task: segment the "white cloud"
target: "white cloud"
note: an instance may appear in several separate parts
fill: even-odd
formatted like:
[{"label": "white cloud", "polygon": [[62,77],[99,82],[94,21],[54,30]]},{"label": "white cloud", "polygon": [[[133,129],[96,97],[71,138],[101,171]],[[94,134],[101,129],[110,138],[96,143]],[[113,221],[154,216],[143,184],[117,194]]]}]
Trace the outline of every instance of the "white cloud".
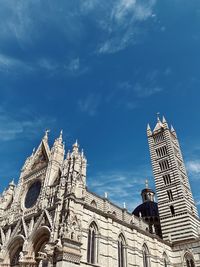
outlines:
[{"label": "white cloud", "polygon": [[20,60],[6,55],[0,54],[0,71],[7,72],[12,71],[14,69],[17,71],[23,70],[24,72],[24,70],[29,71],[31,71],[32,68],[27,64],[26,64],[22,61]]},{"label": "white cloud", "polygon": [[69,65],[69,70],[72,72],[77,72],[79,70],[80,66],[80,62],[79,58],[74,58],[76,59],[72,59]]},{"label": "white cloud", "polygon": [[57,69],[59,68],[57,67],[59,67],[57,63],[52,61],[51,59],[44,58],[40,58],[38,61],[37,66],[36,64],[36,68],[39,67],[43,69],[45,69],[49,71],[53,71]]},{"label": "white cloud", "polygon": [[149,97],[153,95],[161,92],[162,91],[164,90],[160,87],[154,86],[156,87],[146,87],[142,85],[139,83],[135,85],[133,89],[137,95],[138,97],[143,98]]},{"label": "white cloud", "polygon": [[147,20],[152,18],[153,12],[153,8],[156,2],[155,0],[148,0],[140,2],[135,0],[119,0],[114,2],[114,3],[111,7],[110,16],[105,17],[103,22],[101,22],[106,33],[107,30],[107,40],[103,41],[98,50],[99,53],[114,53],[124,49],[128,46],[139,42],[139,36],[144,35],[145,29],[140,23]]},{"label": "white cloud", "polygon": [[199,206],[200,204],[200,200],[196,202],[196,205]]},{"label": "white cloud", "polygon": [[78,106],[81,112],[87,113],[90,116],[95,116],[97,112],[98,108],[99,107],[101,98],[100,95],[94,94],[89,94],[86,98],[82,99],[81,98],[78,102]]},{"label": "white cloud", "polygon": [[200,161],[198,160],[192,160],[194,161],[189,161],[186,163],[186,167],[189,173],[190,172],[192,174],[200,174]]},{"label": "white cloud", "polygon": [[44,117],[36,117],[34,118],[29,116],[29,117],[26,116],[22,113],[18,112],[17,116],[12,115],[8,114],[5,110],[1,108],[0,111],[0,140],[1,142],[13,140],[19,138],[31,138],[39,133],[40,133],[54,124],[54,119],[52,119]]},{"label": "white cloud", "polygon": [[88,181],[89,187],[93,191],[103,197],[105,192],[109,193],[108,194],[108,198],[121,207],[125,201],[129,210],[133,210],[136,206],[141,203],[140,189],[143,189],[145,186],[145,177],[149,177],[151,173],[149,169],[145,166],[143,166],[143,175],[141,178],[141,171],[131,171],[133,172],[120,171],[100,173],[98,173],[93,177],[89,177]]},{"label": "white cloud", "polygon": [[[99,32],[100,40],[99,47],[97,48],[99,53],[113,53],[123,49],[129,45],[137,41],[136,37],[144,30],[143,26],[138,24],[139,23],[151,18],[154,16],[153,9],[157,0],[145,0],[141,1],[131,0],[115,0],[117,1],[108,0],[105,4],[97,0],[73,1],[61,1],[58,3],[40,1],[42,0],[32,1],[20,0],[15,3],[12,1],[2,0],[0,14],[1,18],[0,27],[0,40],[15,38],[18,44],[23,50],[27,50],[27,45],[38,44],[45,39],[47,33],[46,29],[52,25],[53,25],[52,29],[59,33],[66,42],[73,43],[80,42],[81,38],[87,34],[88,32],[87,24],[83,23],[83,18],[86,16]],[[45,9],[48,16],[43,14]]]}]

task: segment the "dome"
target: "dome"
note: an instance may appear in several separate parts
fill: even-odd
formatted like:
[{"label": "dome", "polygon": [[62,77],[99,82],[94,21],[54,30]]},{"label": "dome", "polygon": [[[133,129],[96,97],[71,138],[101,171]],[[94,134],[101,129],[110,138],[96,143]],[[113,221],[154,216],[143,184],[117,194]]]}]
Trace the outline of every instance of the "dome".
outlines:
[{"label": "dome", "polygon": [[136,207],[132,213],[133,214],[138,217],[140,216],[140,212],[142,217],[159,217],[158,208],[158,206],[156,202],[151,201],[147,201]]}]

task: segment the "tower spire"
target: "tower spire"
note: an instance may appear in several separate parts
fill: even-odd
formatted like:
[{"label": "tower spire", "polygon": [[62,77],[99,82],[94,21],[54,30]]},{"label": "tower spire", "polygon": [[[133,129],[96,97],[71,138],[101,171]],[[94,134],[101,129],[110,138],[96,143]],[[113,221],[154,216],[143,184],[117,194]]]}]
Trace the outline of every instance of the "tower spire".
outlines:
[{"label": "tower spire", "polygon": [[164,127],[163,123],[161,121],[159,115],[160,117],[160,112],[157,112],[157,123],[153,131],[153,132],[157,132],[161,130],[159,129],[163,129]]},{"label": "tower spire", "polygon": [[164,116],[163,117],[162,122],[165,123],[166,123],[166,120]]},{"label": "tower spire", "polygon": [[151,128],[149,122],[147,125],[147,135],[151,135],[152,133]]}]

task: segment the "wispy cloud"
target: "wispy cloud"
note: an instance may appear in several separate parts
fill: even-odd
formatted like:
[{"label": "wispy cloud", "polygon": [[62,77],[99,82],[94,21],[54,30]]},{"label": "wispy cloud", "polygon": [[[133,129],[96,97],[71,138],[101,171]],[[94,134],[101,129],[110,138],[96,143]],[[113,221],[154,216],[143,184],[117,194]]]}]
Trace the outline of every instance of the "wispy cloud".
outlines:
[{"label": "wispy cloud", "polygon": [[84,99],[80,99],[78,102],[78,106],[81,112],[88,114],[90,116],[95,116],[100,105],[101,97],[100,95],[96,94],[88,94]]},{"label": "wispy cloud", "polygon": [[71,61],[69,65],[69,69],[71,72],[75,72],[79,70],[80,66],[80,62],[79,58],[76,58],[72,60]]},{"label": "wispy cloud", "polygon": [[[94,50],[91,52],[106,53],[115,53],[138,41],[138,37],[142,35],[145,31],[145,27],[144,22],[149,19],[153,18],[153,9],[157,0],[146,0],[142,1],[130,0],[117,0],[115,1],[109,0],[105,3],[96,0],[74,1],[66,1],[62,0],[58,3],[50,2],[45,2],[40,0],[34,1],[21,0],[14,3],[13,1],[2,0],[0,14],[1,18],[0,27],[0,42],[6,47],[6,43],[15,43],[17,51],[19,48],[23,53],[23,60],[26,60],[24,55],[28,53],[30,61],[30,51],[40,59],[42,49],[43,56],[53,57],[51,49],[46,48],[46,41],[48,40],[50,47],[58,49],[59,54],[59,48],[70,44],[72,49],[82,42],[90,33],[90,28],[89,22],[98,34],[96,36],[95,43],[91,39],[87,44]],[[46,61],[41,64],[47,66]],[[36,48],[39,47],[37,55]],[[46,16],[43,10],[46,10]],[[63,56],[63,64],[65,59]],[[78,61],[75,62],[78,66]]]},{"label": "wispy cloud", "polygon": [[102,173],[98,173],[93,177],[89,177],[88,182],[90,188],[99,195],[104,196],[104,193],[107,192],[109,199],[120,206],[122,206],[125,201],[129,210],[133,210],[141,201],[140,190],[144,188],[145,184],[145,177],[149,177],[152,171],[145,166],[143,166],[143,175],[141,178],[141,172],[136,170],[137,171],[128,171],[130,172],[122,171],[115,171]]},{"label": "wispy cloud", "polygon": [[55,123],[54,119],[45,117],[27,117],[25,114],[18,112],[17,116],[9,114],[2,108],[0,110],[0,141],[3,142],[13,140],[19,138],[31,138],[39,133],[40,133],[46,129],[46,128],[50,127]]},{"label": "wispy cloud", "polygon": [[186,162],[186,166],[187,170],[188,171],[192,178],[200,178],[200,160],[193,160]]},{"label": "wispy cloud", "polygon": [[107,100],[106,100],[108,103],[112,101],[112,103],[114,102],[121,108],[122,106],[126,108],[128,110],[133,110],[139,107],[141,103],[141,101],[149,98],[153,96],[153,95],[160,94],[164,91],[164,88],[160,86],[160,80],[163,75],[164,74],[156,70],[152,70],[152,71],[143,74],[143,78],[141,81],[140,74],[138,79],[137,74],[131,80],[117,81],[116,83],[115,90],[107,96]]},{"label": "wispy cloud", "polygon": [[0,72],[9,72],[14,70],[18,71],[17,72],[21,70],[22,71],[31,71],[32,69],[33,68],[28,65],[30,64],[25,64],[23,61],[16,58],[1,54],[0,55]]},{"label": "wispy cloud", "polygon": [[137,83],[134,87],[133,89],[137,95],[138,97],[143,98],[149,97],[153,95],[161,92],[162,91],[164,90],[160,87],[145,87],[139,83]]},{"label": "wispy cloud", "polygon": [[79,76],[84,74],[88,72],[89,72],[89,67],[84,64],[83,65],[79,57],[75,57],[77,58],[72,58],[67,66],[66,63],[64,67],[64,68],[68,74],[75,75],[75,76]]},{"label": "wispy cloud", "polygon": [[124,49],[128,46],[138,42],[139,41],[138,37],[144,34],[145,30],[142,23],[153,16],[153,8],[156,2],[155,0],[138,1],[134,0],[119,0],[115,1],[111,8],[110,16],[106,17],[102,23],[104,30],[107,29],[107,40],[103,41],[98,50],[99,53],[114,53]]}]

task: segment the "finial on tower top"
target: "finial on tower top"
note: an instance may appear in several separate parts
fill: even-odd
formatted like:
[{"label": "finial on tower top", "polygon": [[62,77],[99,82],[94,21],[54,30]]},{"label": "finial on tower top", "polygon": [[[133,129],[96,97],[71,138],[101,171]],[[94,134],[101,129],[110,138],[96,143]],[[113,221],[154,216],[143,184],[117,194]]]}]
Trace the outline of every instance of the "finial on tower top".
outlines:
[{"label": "finial on tower top", "polygon": [[149,188],[148,183],[148,179],[145,180],[145,186],[147,190]]},{"label": "finial on tower top", "polygon": [[72,149],[73,153],[78,153],[79,147],[77,139],[76,140],[76,141],[73,145],[73,151]]},{"label": "finial on tower top", "polygon": [[61,128],[59,139],[60,140],[62,141],[63,134],[63,130]]},{"label": "finial on tower top", "polygon": [[51,131],[48,129],[45,130],[45,134],[43,138],[43,139],[48,140],[48,133]]},{"label": "finial on tower top", "polygon": [[160,113],[161,112],[157,112],[157,121],[160,122],[160,117],[159,119]]},{"label": "finial on tower top", "polygon": [[78,147],[78,141],[77,138],[73,146]]}]

